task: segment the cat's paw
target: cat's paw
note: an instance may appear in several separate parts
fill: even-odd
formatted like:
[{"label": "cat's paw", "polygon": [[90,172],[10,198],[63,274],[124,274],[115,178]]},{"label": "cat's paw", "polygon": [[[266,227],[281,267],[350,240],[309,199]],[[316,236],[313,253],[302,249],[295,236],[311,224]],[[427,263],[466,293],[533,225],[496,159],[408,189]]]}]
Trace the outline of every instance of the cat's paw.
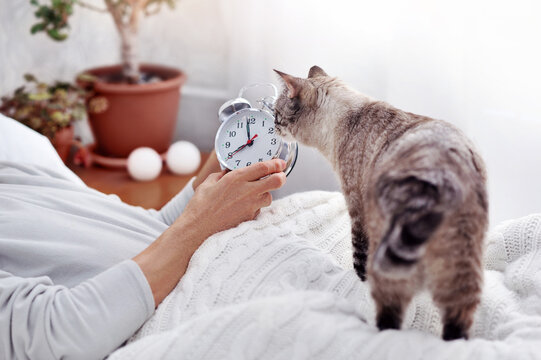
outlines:
[{"label": "cat's paw", "polygon": [[401,317],[399,313],[400,312],[396,307],[388,306],[384,306],[380,312],[377,317],[377,326],[379,330],[396,329],[400,329],[401,323]]},{"label": "cat's paw", "polygon": [[442,340],[448,341],[460,339],[468,339],[468,335],[467,331],[463,325],[453,322],[449,322],[444,325],[442,338],[444,339]]}]

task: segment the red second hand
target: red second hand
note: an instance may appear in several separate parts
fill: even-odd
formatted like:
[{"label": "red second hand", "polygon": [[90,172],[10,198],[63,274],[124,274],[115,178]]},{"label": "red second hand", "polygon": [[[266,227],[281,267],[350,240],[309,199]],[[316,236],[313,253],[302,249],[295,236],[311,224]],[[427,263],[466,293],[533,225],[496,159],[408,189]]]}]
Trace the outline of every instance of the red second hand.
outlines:
[{"label": "red second hand", "polygon": [[234,155],[241,150],[252,143],[254,139],[258,137],[258,134],[255,134],[252,138],[247,141],[247,143],[240,147],[231,154],[226,160],[228,160],[234,156],[232,155]]}]

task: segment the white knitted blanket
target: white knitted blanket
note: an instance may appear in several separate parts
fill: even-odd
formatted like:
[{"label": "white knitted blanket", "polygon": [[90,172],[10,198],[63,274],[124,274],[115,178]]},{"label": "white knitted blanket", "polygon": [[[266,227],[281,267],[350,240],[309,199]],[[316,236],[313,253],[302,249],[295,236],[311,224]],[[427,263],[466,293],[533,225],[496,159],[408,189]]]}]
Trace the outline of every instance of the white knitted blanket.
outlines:
[{"label": "white knitted blanket", "polygon": [[541,213],[502,224],[488,236],[487,243],[484,293],[471,333],[473,339],[448,342],[440,340],[441,325],[438,313],[426,293],[416,297],[410,306],[403,325],[404,330],[378,332],[374,325],[374,307],[367,284],[360,282],[352,269],[349,220],[342,195],[328,192],[308,192],[294,195],[276,202],[269,208],[263,210],[257,219],[209,238],[194,255],[183,279],[128,344],[111,355],[110,359],[414,359],[518,359],[541,358]]}]

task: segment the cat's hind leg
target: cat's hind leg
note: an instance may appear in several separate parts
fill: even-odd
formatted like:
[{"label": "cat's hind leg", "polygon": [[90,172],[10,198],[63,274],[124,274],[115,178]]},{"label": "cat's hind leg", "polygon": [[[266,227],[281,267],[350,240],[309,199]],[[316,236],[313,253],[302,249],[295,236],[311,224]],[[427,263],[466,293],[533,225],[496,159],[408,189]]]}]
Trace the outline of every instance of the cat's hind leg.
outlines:
[{"label": "cat's hind leg", "polygon": [[441,311],[443,326],[442,339],[449,340],[463,338],[467,339],[469,330],[472,324],[476,308],[480,302],[483,277],[483,272],[481,260],[482,250],[483,227],[475,224],[473,220],[465,219],[458,224],[446,229],[434,242],[432,248],[427,251],[428,258],[428,285],[435,303]]},{"label": "cat's hind leg", "polygon": [[379,330],[394,329],[400,329],[403,319],[404,313],[412,298],[416,290],[416,286],[408,279],[390,279],[373,274],[371,274],[370,279],[373,298],[376,304],[376,324]]},{"label": "cat's hind leg", "polygon": [[[444,304],[439,304],[439,306],[442,310],[443,331],[442,336],[443,339],[448,341],[463,338],[468,340],[468,333],[473,321],[475,311],[479,302],[479,297],[470,295],[468,298],[471,300],[468,303],[458,302],[454,304],[450,303]],[[438,303],[438,299],[434,301]]]},{"label": "cat's hind leg", "polygon": [[[481,291],[478,280],[473,280],[471,275],[463,274],[457,276],[454,282],[439,285],[437,290],[433,290],[433,300],[440,309],[442,315],[443,329],[442,338],[445,340],[453,340],[462,338],[467,339],[469,330],[473,322],[475,311],[480,301]],[[447,287],[444,290],[443,286]]]}]

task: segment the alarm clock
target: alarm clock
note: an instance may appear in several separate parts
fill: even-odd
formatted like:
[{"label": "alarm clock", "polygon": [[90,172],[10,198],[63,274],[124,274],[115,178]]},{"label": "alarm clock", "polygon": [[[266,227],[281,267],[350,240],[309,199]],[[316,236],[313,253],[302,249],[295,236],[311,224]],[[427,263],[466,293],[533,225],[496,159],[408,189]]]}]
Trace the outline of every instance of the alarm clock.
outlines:
[{"label": "alarm clock", "polygon": [[[274,104],[277,94],[276,86],[270,84],[254,84],[246,86],[241,89],[237,98],[228,101],[221,106],[218,112],[218,118],[221,123],[215,138],[215,150],[222,169],[236,170],[260,162],[277,158],[283,159],[286,163],[285,174],[289,174],[295,165],[298,154],[298,146],[296,142],[287,142],[275,132]],[[274,89],[274,96],[268,96],[256,101],[261,104],[261,108],[255,108],[243,96],[247,89],[260,86],[268,86]]]}]

